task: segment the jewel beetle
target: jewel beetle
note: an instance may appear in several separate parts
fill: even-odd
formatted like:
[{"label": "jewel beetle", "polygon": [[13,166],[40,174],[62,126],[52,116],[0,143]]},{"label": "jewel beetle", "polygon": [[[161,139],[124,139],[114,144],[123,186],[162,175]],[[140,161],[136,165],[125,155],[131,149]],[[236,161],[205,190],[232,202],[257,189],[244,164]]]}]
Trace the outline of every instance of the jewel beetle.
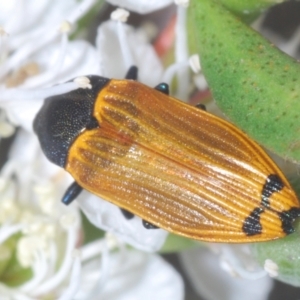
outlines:
[{"label": "jewel beetle", "polygon": [[49,160],[68,171],[75,180],[63,197],[63,202],[69,204],[84,189],[120,207],[127,218],[137,215],[141,217],[146,228],[161,228],[177,234],[202,241],[235,243],[265,241],[282,237],[293,232],[293,221],[300,216],[299,201],[289,183],[281,171],[260,146],[232,124],[207,112],[200,107],[194,107],[169,96],[167,84],[162,83],[153,89],[136,81],[137,69],[132,67],[124,80],[110,79],[98,76],[87,76],[91,85],[90,89],[80,89],[47,98],[34,121],[34,128],[43,151]]}]

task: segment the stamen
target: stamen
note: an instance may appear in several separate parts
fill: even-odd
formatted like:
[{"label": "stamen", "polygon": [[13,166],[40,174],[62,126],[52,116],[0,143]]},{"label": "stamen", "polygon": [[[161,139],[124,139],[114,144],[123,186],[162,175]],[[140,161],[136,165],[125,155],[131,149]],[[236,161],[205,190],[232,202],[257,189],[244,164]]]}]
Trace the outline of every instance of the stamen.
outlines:
[{"label": "stamen", "polygon": [[186,62],[176,63],[175,63],[169,66],[165,71],[162,78],[162,82],[164,82],[170,85],[173,79],[177,72],[187,68],[189,65],[188,61],[184,61]]},{"label": "stamen", "polygon": [[174,3],[179,6],[185,7],[185,8],[189,6],[189,0],[174,0]]},{"label": "stamen", "polygon": [[198,54],[193,54],[195,55],[190,56],[189,60],[189,64],[191,68],[194,73],[199,73],[201,70],[200,59]]},{"label": "stamen", "polygon": [[[16,48],[13,54],[1,65],[0,76],[0,80],[3,80],[3,77],[12,70],[19,66],[31,56],[32,54],[37,52],[41,49],[55,40],[59,32],[53,29],[52,25],[47,25],[39,29],[32,34],[27,38],[28,42],[19,49]],[[76,23],[77,20],[91,9],[91,7],[95,4],[96,0],[84,0],[70,13],[67,19],[70,23]],[[15,14],[15,18],[11,19],[14,23],[16,19],[21,21],[21,16],[25,18],[24,11],[20,9],[20,4],[18,3],[16,7],[18,11],[23,14],[18,18]]]},{"label": "stamen", "polygon": [[[247,267],[247,266],[244,266],[240,258],[238,258],[237,253],[237,252],[233,250],[235,246],[228,246],[222,245],[222,254],[223,254],[220,259],[221,261],[221,267],[231,275],[234,277],[239,277],[251,280],[255,280],[263,277],[266,276],[266,272],[256,265],[256,264],[253,260],[254,265],[250,267],[252,268],[248,267],[251,270],[247,270]],[[249,262],[252,263],[251,258],[250,256],[249,258]]]},{"label": "stamen", "polygon": [[85,89],[90,89],[92,88],[92,84],[91,86],[90,81],[88,77],[82,76],[80,77],[78,77],[74,79],[74,81],[78,86],[79,87]]},{"label": "stamen", "polygon": [[35,185],[33,189],[37,196],[37,200],[40,210],[47,215],[52,216],[56,216],[57,212],[57,198],[55,185],[50,182],[43,184]]},{"label": "stamen", "polygon": [[194,79],[194,83],[198,90],[203,91],[207,89],[208,87],[207,81],[206,80],[203,74],[199,73],[201,74],[197,74],[193,79]]},{"label": "stamen", "polygon": [[[181,63],[185,63],[188,59],[188,55],[186,29],[186,12],[187,12],[186,8],[181,5],[177,5],[177,19],[175,29],[175,37],[176,35],[175,44],[175,58],[176,64]],[[179,99],[183,100],[187,100],[189,91],[189,85],[190,79],[189,72],[187,67],[183,67],[177,71],[177,79],[178,77],[177,86],[177,90],[176,95]]]},{"label": "stamen", "polygon": [[49,269],[46,258],[42,251],[36,251],[34,254],[34,258],[32,267],[33,273],[33,277],[28,281],[24,284],[18,287],[20,291],[27,293],[29,293],[37,287],[44,279],[48,273]]},{"label": "stamen", "polygon": [[85,245],[81,248],[81,255],[82,261],[87,261],[101,254],[105,242],[104,239],[99,239],[101,240],[96,240]]},{"label": "stamen", "polygon": [[9,158],[2,168],[1,173],[1,178],[6,181],[7,186],[8,185],[12,185],[12,182],[14,182],[10,179],[14,173],[17,168],[18,163],[14,160]]},{"label": "stamen", "polygon": [[77,230],[77,226],[75,226],[78,220],[73,213],[68,215],[64,215],[60,220],[61,225],[66,229],[67,233],[67,241],[64,258],[60,268],[54,276],[48,280],[44,282],[33,292],[32,296],[39,296],[44,294],[56,288],[68,276],[72,263],[72,257],[71,252],[75,249],[76,241],[77,233],[76,235]]},{"label": "stamen", "polygon": [[107,232],[105,236],[105,238],[107,243],[108,249],[110,249],[111,250],[116,248],[120,246],[121,245],[120,242],[115,235],[109,232]]},{"label": "stamen", "polygon": [[279,271],[278,273],[279,269],[278,265],[275,262],[270,259],[266,259],[264,265],[264,269],[268,274],[269,276],[273,278],[277,277],[279,273]]},{"label": "stamen", "polygon": [[104,241],[103,245],[101,249],[102,254],[101,259],[100,275],[92,291],[91,291],[87,297],[87,299],[96,299],[104,285],[109,275],[109,269],[110,261],[109,250],[106,239],[104,239]]},{"label": "stamen", "polygon": [[2,243],[4,242],[13,235],[21,231],[24,225],[20,224],[15,225],[3,224],[0,228],[0,243]]},{"label": "stamen", "polygon": [[8,40],[9,34],[5,31],[3,27],[0,26],[0,40],[1,44],[0,53],[0,63],[3,63],[8,56],[9,55],[9,51]]},{"label": "stamen", "polygon": [[117,31],[119,42],[120,48],[122,52],[122,56],[125,63],[126,70],[127,69],[134,65],[134,62],[132,54],[129,47],[128,40],[126,35],[125,28],[123,23],[126,22],[127,19],[130,13],[125,10],[120,8],[117,8],[111,15],[111,19],[116,21]]},{"label": "stamen", "polygon": [[70,22],[64,21],[60,26],[61,39],[60,44],[59,52],[58,56],[52,66],[47,69],[49,70],[45,72],[32,78],[28,78],[24,84],[22,86],[27,88],[43,86],[47,84],[49,82],[57,77],[63,67],[65,58],[66,56],[66,51],[68,43],[68,34],[70,30],[71,26]]},{"label": "stamen", "polygon": [[120,8],[118,8],[112,12],[110,17],[111,17],[112,20],[122,22],[124,23],[128,21],[127,20],[129,16],[129,12],[127,10]]},{"label": "stamen", "polygon": [[3,27],[0,26],[0,37],[5,37],[10,35],[5,31]]},{"label": "stamen", "polygon": [[27,297],[26,295],[18,293],[19,292],[14,292],[13,295],[13,299],[16,300],[35,300],[31,297]]},{"label": "stamen", "polygon": [[60,24],[60,28],[59,29],[61,33],[68,33],[70,32],[72,27],[71,23],[66,20],[64,21]]},{"label": "stamen", "polygon": [[[16,204],[14,200],[13,195],[15,192],[13,189],[9,188],[9,189],[3,192],[2,191],[2,195],[3,198],[0,204],[0,224],[4,224],[0,226],[3,227],[5,223],[10,227],[12,226],[12,223],[17,222],[18,219],[20,215],[20,207]],[[0,233],[3,229],[0,227]]]},{"label": "stamen", "polygon": [[79,5],[77,5],[75,9],[68,15],[67,20],[71,23],[75,24],[80,18],[88,12],[97,1],[98,0],[82,0]]},{"label": "stamen", "polygon": [[75,82],[73,80],[72,82],[68,82],[56,85],[49,88],[39,89],[31,89],[33,90],[25,89],[9,89],[1,90],[1,97],[0,104],[7,101],[19,101],[24,100],[22,101],[30,100],[35,101],[35,100],[39,101],[48,97],[52,96],[66,93],[77,89],[81,87]]},{"label": "stamen", "polygon": [[15,127],[10,123],[5,120],[1,120],[0,123],[0,137],[3,138],[7,138],[13,135],[15,131]]},{"label": "stamen", "polygon": [[58,299],[59,300],[72,300],[76,294],[80,286],[81,278],[81,264],[80,251],[78,250],[74,250],[72,255],[74,260],[72,268],[71,273],[70,283],[68,287]]},{"label": "stamen", "polygon": [[37,38],[33,43],[28,42],[28,43],[23,45],[19,50],[17,48],[16,51],[1,65],[0,74],[0,80],[4,80],[3,79],[10,71],[15,69],[19,66],[20,66],[34,53],[38,51],[53,40],[56,36],[58,34],[54,31],[45,34],[41,37]]},{"label": "stamen", "polygon": [[69,228],[74,228],[76,227],[78,223],[78,219],[76,215],[73,213],[67,213],[69,214],[64,214],[60,219],[60,223],[62,227],[66,230],[71,229]]},{"label": "stamen", "polygon": [[17,246],[17,255],[19,263],[24,267],[24,268],[33,266],[38,252],[42,251],[43,255],[44,255],[43,251],[45,240],[40,236],[32,235],[34,236],[26,236],[19,239]]}]

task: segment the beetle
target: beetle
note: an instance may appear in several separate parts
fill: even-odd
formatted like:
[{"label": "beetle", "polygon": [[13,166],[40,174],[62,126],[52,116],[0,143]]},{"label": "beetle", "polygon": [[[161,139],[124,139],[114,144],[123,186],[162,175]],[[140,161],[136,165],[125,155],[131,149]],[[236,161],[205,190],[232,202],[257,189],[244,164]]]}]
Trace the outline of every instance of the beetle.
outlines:
[{"label": "beetle", "polygon": [[92,89],[78,89],[62,95],[58,95],[47,98],[34,121],[34,129],[38,137],[42,150],[49,160],[68,171],[75,180],[62,199],[65,204],[72,202],[83,189],[119,206],[127,218],[137,215],[143,219],[146,228],[161,228],[177,234],[201,241],[235,243],[265,241],[279,238],[294,232],[293,221],[300,216],[300,207],[296,194],[281,171],[260,146],[234,125],[201,109],[182,102],[168,95],[168,85],[163,82],[153,89],[136,81],[137,77],[137,69],[132,67],[124,80],[110,79],[98,76],[88,76]]}]

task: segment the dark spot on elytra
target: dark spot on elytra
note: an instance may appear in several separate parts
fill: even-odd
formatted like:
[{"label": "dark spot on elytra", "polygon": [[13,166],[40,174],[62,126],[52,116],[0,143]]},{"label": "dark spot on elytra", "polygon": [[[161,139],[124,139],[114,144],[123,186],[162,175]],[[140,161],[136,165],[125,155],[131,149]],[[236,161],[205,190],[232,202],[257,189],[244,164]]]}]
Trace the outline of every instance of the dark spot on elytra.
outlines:
[{"label": "dark spot on elytra", "polygon": [[282,222],[282,228],[283,230],[286,234],[290,234],[294,232],[294,228],[293,228],[292,224],[296,218],[300,217],[300,209],[296,207],[294,207],[290,209],[290,210],[279,213],[279,216]]},{"label": "dark spot on elytra", "polygon": [[270,206],[269,198],[273,193],[281,191],[283,189],[284,185],[282,181],[279,176],[275,174],[272,174],[267,177],[267,178],[262,190],[261,196],[262,198],[262,205],[267,208]]},{"label": "dark spot on elytra", "polygon": [[256,207],[244,221],[242,228],[243,232],[248,236],[252,236],[254,235],[261,234],[262,230],[262,226],[260,223],[260,214],[264,212],[264,211],[262,208],[258,207],[257,209]]},{"label": "dark spot on elytra", "polygon": [[160,228],[155,225],[145,220],[142,220],[142,222],[143,226],[147,229],[157,229]]}]

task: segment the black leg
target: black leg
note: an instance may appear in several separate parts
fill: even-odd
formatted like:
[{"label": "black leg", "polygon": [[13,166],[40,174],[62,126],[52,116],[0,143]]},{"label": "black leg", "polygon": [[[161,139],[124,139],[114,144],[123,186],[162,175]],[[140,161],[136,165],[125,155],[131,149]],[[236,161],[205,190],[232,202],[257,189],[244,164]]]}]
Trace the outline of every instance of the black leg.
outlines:
[{"label": "black leg", "polygon": [[157,90],[167,95],[169,95],[169,85],[166,83],[162,83],[158,84],[155,88]]},{"label": "black leg", "polygon": [[158,227],[155,225],[154,225],[151,223],[145,220],[142,220],[142,222],[143,226],[147,229],[157,229],[160,227]]},{"label": "black leg", "polygon": [[61,200],[65,205],[69,205],[72,201],[73,202],[83,189],[81,186],[80,187],[76,181],[74,181],[68,188],[65,193]]},{"label": "black leg", "polygon": [[138,68],[135,66],[131,66],[127,72],[125,78],[126,79],[137,80],[138,76]]},{"label": "black leg", "polygon": [[87,131],[88,130],[94,129],[99,127],[99,124],[96,118],[92,116],[89,122],[86,127]]},{"label": "black leg", "polygon": [[134,218],[134,214],[133,214],[127,210],[122,208],[120,208],[121,211],[124,216],[127,220],[129,220],[133,218]]},{"label": "black leg", "polygon": [[195,106],[196,107],[198,108],[206,111],[206,106],[203,104],[200,103]]}]

